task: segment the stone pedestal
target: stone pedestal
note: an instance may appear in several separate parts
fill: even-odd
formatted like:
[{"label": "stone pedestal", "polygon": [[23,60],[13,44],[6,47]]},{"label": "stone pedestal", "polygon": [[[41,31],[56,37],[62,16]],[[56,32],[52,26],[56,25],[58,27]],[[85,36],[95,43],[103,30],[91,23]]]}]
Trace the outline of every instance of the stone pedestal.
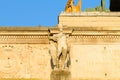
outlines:
[{"label": "stone pedestal", "polygon": [[117,31],[120,25],[120,19],[119,15],[120,17],[120,12],[88,12],[74,13],[68,13],[62,12],[59,16],[59,24],[62,24],[67,27],[74,27],[72,26],[76,27],[80,27],[78,28],[83,27],[93,28],[94,27],[104,29],[108,29],[106,30],[113,28],[111,29],[115,29],[115,27]]},{"label": "stone pedestal", "polygon": [[51,79],[49,80],[71,80],[71,73],[69,71],[59,70],[55,70],[57,71],[52,71],[51,74]]}]

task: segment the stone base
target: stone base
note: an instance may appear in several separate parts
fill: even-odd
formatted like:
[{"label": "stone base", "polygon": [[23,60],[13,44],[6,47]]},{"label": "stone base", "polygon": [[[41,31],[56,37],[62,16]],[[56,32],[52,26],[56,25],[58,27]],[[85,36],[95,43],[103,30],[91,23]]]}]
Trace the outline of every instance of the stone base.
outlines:
[{"label": "stone base", "polygon": [[59,70],[55,70],[57,71],[52,71],[51,74],[51,79],[49,80],[71,80],[71,73],[69,71]]},{"label": "stone base", "polygon": [[119,29],[120,31],[120,16],[119,18],[120,14],[119,12],[88,12],[74,13],[66,13],[64,12],[60,14],[59,17],[59,23],[62,24],[67,27],[89,27],[87,28],[91,27],[89,28],[93,27],[105,29],[113,29],[117,30]]}]

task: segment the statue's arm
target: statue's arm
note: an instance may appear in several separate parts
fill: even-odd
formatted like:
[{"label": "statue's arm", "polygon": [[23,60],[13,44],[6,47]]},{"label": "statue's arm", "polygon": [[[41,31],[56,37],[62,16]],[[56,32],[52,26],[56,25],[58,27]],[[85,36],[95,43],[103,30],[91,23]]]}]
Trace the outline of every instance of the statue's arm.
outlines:
[{"label": "statue's arm", "polygon": [[48,39],[52,39],[52,36],[48,36]]},{"label": "statue's arm", "polygon": [[57,40],[56,36],[49,36],[48,38],[54,41],[58,41]]},{"label": "statue's arm", "polygon": [[66,38],[69,38],[69,35],[66,35]]}]

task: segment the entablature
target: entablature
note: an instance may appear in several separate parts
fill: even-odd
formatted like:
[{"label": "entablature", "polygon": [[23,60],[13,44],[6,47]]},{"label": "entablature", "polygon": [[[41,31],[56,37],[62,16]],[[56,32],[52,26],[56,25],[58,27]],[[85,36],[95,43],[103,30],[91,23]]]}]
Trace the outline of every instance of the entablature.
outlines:
[{"label": "entablature", "polygon": [[[49,44],[49,40],[48,37],[53,35],[59,33],[58,27],[48,27],[39,29],[38,27],[38,31],[37,28],[33,28],[29,30],[29,27],[27,31],[27,27],[24,31],[24,29],[20,29],[18,28],[11,30],[13,29],[9,28],[4,29],[0,28],[0,43],[5,44],[3,43],[12,44],[14,43],[19,44]],[[71,43],[71,42],[74,43],[81,43],[83,42],[87,44],[89,42],[94,44],[95,42],[100,43],[100,42],[102,43],[106,43],[119,42],[120,44],[120,30],[114,30],[100,29],[90,28],[92,29],[88,28],[87,30],[87,28],[71,27],[64,27],[63,29],[63,33],[67,35],[69,35],[68,42]]]}]

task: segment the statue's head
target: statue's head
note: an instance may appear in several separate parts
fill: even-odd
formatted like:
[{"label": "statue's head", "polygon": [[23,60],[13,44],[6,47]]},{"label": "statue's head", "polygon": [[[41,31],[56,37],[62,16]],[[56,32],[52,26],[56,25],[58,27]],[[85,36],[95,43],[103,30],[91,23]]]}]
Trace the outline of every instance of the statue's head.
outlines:
[{"label": "statue's head", "polygon": [[59,31],[62,32],[63,30],[63,25],[62,24],[58,24]]}]

